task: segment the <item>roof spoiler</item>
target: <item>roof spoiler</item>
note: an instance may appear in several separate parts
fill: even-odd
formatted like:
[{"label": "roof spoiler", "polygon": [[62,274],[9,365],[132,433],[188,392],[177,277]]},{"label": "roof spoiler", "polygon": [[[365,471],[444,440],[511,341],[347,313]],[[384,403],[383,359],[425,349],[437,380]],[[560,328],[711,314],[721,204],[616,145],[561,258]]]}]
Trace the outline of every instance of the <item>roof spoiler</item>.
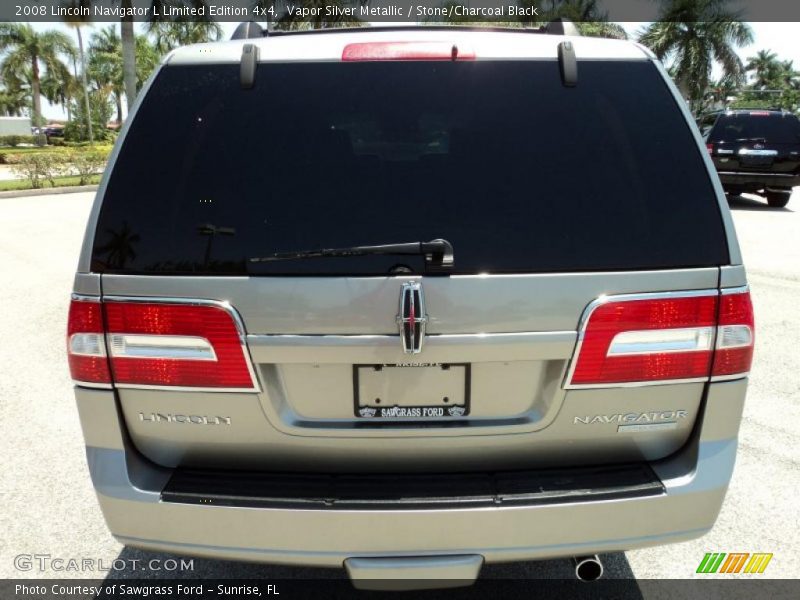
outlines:
[{"label": "roof spoiler", "polygon": [[577,27],[571,20],[562,18],[556,18],[543,27],[544,32],[550,34],[554,35],[577,36],[581,35]]},{"label": "roof spoiler", "polygon": [[254,21],[247,21],[239,24],[232,35],[231,40],[249,39],[265,37],[268,31],[264,29]]}]

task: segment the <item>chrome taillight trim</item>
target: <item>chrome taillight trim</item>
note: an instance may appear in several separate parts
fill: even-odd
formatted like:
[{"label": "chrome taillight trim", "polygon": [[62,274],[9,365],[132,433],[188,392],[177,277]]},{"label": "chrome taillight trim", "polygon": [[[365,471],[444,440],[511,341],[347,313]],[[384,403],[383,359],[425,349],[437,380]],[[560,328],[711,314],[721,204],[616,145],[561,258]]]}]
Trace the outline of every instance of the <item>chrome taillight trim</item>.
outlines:
[{"label": "chrome taillight trim", "polygon": [[656,329],[626,331],[617,333],[611,342],[606,356],[632,356],[657,353],[665,353],[707,351],[712,350],[715,332],[713,325],[704,327]]},{"label": "chrome taillight trim", "polygon": [[99,296],[80,294],[72,292],[71,296],[71,300],[75,301],[88,302],[93,302],[98,303],[102,300]]},{"label": "chrome taillight trim", "polygon": [[[190,387],[115,383],[114,386],[118,388],[152,390],[175,391],[240,393],[260,393],[262,389],[249,352],[246,341],[246,332],[243,321],[237,311],[229,302],[209,299],[164,297],[104,295],[101,300],[105,302],[136,303],[179,304],[201,306],[212,306],[225,310],[231,317],[236,328],[240,345],[253,386],[245,388],[209,387]],[[110,346],[108,338],[106,344]]]},{"label": "chrome taillight trim", "polygon": [[[657,385],[667,385],[706,382],[710,381],[708,376],[694,378],[636,381],[595,384],[575,384],[571,383],[573,375],[577,366],[577,360],[581,350],[590,318],[593,312],[598,308],[610,302],[621,302],[641,300],[652,300],[686,298],[709,296],[718,296],[721,291],[717,289],[696,290],[606,295],[601,296],[589,303],[584,310],[579,322],[578,337],[575,348],[573,352],[561,387],[566,390],[614,388],[639,387]],[[716,343],[716,339],[712,339],[712,347]],[[712,327],[715,336],[717,327]]]},{"label": "chrome taillight trim", "polygon": [[750,291],[749,285],[740,286],[734,287],[724,288],[719,291],[720,295],[729,295],[736,294],[749,293]]},{"label": "chrome taillight trim", "polygon": [[717,375],[710,378],[711,383],[731,381],[744,379],[748,377],[750,372],[748,370],[747,372],[725,375]]},{"label": "chrome taillight trim", "polygon": [[97,389],[108,390],[113,390],[114,388],[113,384],[107,383],[88,382],[79,380],[72,379],[75,386],[80,387]]},{"label": "chrome taillight trim", "polygon": [[116,357],[136,359],[183,360],[207,361],[214,362],[218,360],[214,348],[206,338],[197,336],[162,335],[130,334],[110,333],[109,352],[112,357]]}]

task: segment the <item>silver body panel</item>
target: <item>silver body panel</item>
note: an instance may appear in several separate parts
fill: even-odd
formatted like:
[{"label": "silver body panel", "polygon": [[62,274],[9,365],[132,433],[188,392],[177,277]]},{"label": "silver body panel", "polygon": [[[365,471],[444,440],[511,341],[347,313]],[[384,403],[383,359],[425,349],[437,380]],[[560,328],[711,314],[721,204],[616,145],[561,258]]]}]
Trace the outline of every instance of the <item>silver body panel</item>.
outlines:
[{"label": "silver body panel", "polygon": [[687,540],[701,536],[712,527],[721,506],[734,465],[738,431],[747,383],[742,381],[710,384],[702,418],[685,447],[665,460],[651,463],[666,489],[663,495],[598,503],[570,503],[531,507],[381,512],[379,516],[367,510],[334,511],[259,509],[160,503],[159,494],[171,473],[142,458],[121,431],[121,417],[112,391],[77,390],[78,407],[86,439],[90,473],[111,532],[124,544],[147,549],[199,556],[274,563],[340,567],[348,558],[422,556],[479,555],[488,563],[617,551]]},{"label": "silver body panel", "polygon": [[[136,111],[134,106],[112,154],[90,216],[73,292],[90,297],[160,298],[227,303],[239,316],[257,391],[235,392],[125,388],[106,390],[75,387],[92,479],[110,531],[123,543],[152,550],[242,560],[335,567],[345,565],[363,578],[394,575],[472,578],[483,563],[610,552],[695,538],[710,530],[717,516],[732,472],[747,379],[567,390],[564,383],[579,336],[581,314],[598,298],[609,295],[712,290],[746,285],[746,277],[725,196],[716,176],[711,178],[727,235],[730,264],[717,268],[486,276],[414,277],[223,277],[99,275],[91,272],[91,249],[107,182]],[[471,471],[603,464],[647,461],[665,487],[662,495],[598,502],[451,510],[335,511],[207,506],[162,502],[159,496],[177,467],[329,473]],[[370,393],[386,382],[353,382],[354,365],[407,365],[415,363],[471,364],[470,413],[453,424],[401,419],[388,428],[356,417],[353,386]],[[378,31],[264,39],[192,46],[170,53],[165,64],[238,63],[244,42],[258,44],[262,61],[335,61],[347,43],[396,39],[398,34]],[[405,40],[448,40],[475,49],[482,59],[552,59],[563,36],[521,34],[415,31],[402,33]],[[398,300],[403,284],[420,281],[425,291],[425,344],[419,355],[405,353],[398,328]],[[579,59],[656,60],[637,44],[582,37],[573,41]],[[394,389],[425,383],[442,396],[455,380],[413,371],[390,385]],[[691,118],[677,90],[659,64],[662,76],[690,124]],[[709,173],[714,170],[698,131],[693,134]],[[453,399],[466,397],[460,387]]]}]

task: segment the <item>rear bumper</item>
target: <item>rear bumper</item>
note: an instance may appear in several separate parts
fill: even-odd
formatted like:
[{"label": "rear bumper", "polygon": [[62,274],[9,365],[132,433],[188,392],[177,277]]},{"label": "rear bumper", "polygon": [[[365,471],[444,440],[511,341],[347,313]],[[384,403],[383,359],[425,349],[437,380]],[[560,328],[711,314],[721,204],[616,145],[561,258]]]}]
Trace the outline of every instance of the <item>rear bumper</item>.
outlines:
[{"label": "rear bumper", "polygon": [[470,555],[483,557],[484,562],[501,562],[610,552],[681,541],[701,536],[713,526],[722,504],[735,462],[736,440],[747,380],[710,384],[703,420],[682,452],[650,465],[665,489],[659,494],[628,495],[623,498],[522,505],[374,510],[367,508],[328,510],[315,508],[223,506],[161,501],[161,493],[173,473],[141,458],[125,437],[112,391],[77,389],[76,394],[87,447],[89,468],[104,516],[113,535],[124,544],[151,550],[199,556],[285,564],[339,567],[349,558]]},{"label": "rear bumper", "polygon": [[748,189],[759,189],[765,187],[789,188],[800,186],[800,175],[796,174],[764,173],[736,172],[727,172],[721,171],[718,174],[723,186],[733,186],[742,187]]}]

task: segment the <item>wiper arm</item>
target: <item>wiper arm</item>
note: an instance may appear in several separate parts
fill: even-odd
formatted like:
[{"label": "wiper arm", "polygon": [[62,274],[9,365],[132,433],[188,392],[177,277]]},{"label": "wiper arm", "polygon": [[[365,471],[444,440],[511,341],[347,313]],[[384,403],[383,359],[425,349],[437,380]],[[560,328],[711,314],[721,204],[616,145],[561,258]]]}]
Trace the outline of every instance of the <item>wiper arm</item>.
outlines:
[{"label": "wiper arm", "polygon": [[363,256],[370,255],[420,255],[425,257],[426,263],[432,263],[442,267],[453,267],[453,247],[447,240],[436,239],[428,242],[413,242],[366,246],[357,246],[342,248],[307,250],[277,253],[261,257],[249,258],[250,263],[260,263],[318,258]]}]

